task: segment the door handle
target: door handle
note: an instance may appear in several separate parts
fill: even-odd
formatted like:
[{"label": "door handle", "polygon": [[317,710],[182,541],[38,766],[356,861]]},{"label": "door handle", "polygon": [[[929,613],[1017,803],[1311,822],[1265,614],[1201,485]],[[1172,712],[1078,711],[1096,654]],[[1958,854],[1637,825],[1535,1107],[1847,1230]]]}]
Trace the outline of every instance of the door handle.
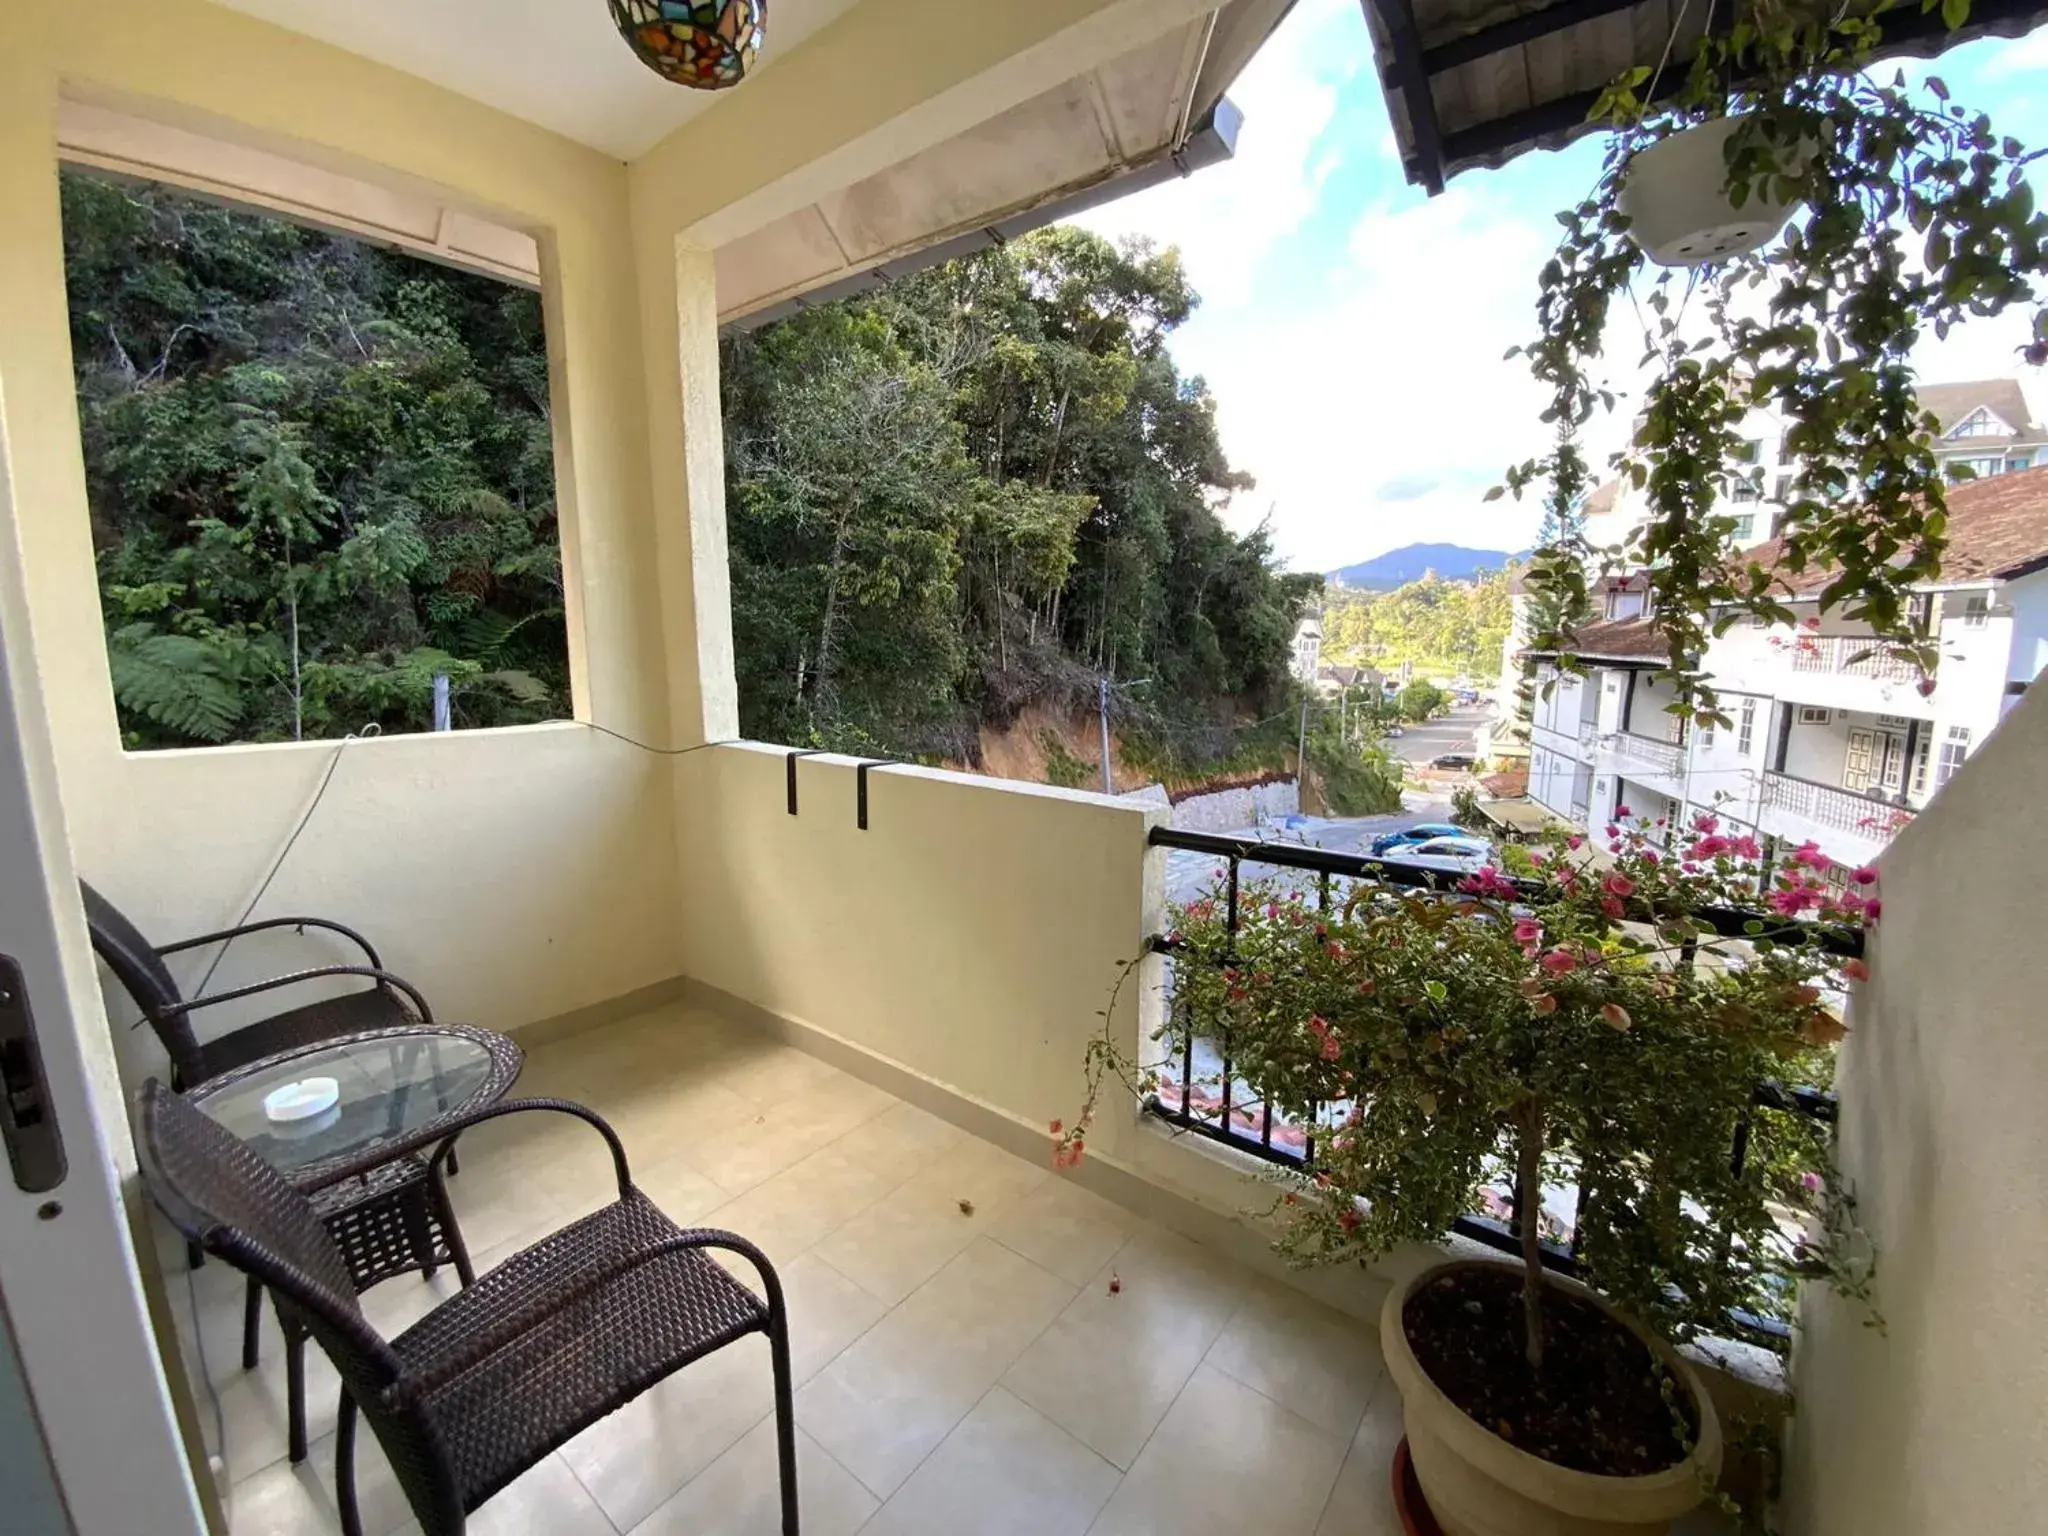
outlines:
[{"label": "door handle", "polygon": [[68,1164],[48,1093],[20,964],[11,956],[0,954],[0,1142],[4,1142],[17,1186],[27,1193],[42,1193],[56,1187],[65,1178]]}]

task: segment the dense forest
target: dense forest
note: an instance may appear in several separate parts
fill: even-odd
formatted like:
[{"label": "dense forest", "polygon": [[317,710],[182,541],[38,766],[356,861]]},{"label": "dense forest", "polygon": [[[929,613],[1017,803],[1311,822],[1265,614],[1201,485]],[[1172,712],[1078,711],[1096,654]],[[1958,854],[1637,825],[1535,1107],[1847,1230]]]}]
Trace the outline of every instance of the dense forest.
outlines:
[{"label": "dense forest", "polygon": [[1432,576],[1383,593],[1336,587],[1326,597],[1323,613],[1323,659],[1330,663],[1372,666],[1386,671],[1408,662],[1422,676],[1467,676],[1475,680],[1497,679],[1512,611],[1506,573],[1488,573],[1471,582],[1445,581]]},{"label": "dense forest", "polygon": [[543,332],[538,295],[347,239],[165,191],[66,172],[62,188],[70,319],[95,544],[116,697],[126,744],[141,747],[336,736],[369,725],[418,731],[431,724],[435,675],[448,676],[455,725],[513,724],[567,714],[567,671]]},{"label": "dense forest", "polygon": [[1056,227],[904,280],[873,297],[820,307],[724,346],[734,616],[744,728],[749,735],[805,744],[975,760],[981,724],[1006,725],[1025,704],[1093,705],[1098,676],[1109,676],[1126,751],[1149,754],[1167,771],[1232,758],[1244,744],[1242,726],[1285,710],[1291,630],[1320,578],[1276,574],[1264,531],[1237,537],[1216,516],[1224,497],[1250,483],[1226,463],[1206,386],[1178,374],[1165,341],[1197,304],[1175,252],[1117,248],[1089,233]]},{"label": "dense forest", "polygon": [[[1007,725],[1025,705],[1088,706],[1106,675],[1125,748],[1167,773],[1278,756],[1294,739],[1287,668],[1293,624],[1320,579],[1276,573],[1265,534],[1233,535],[1216,509],[1247,481],[1226,463],[1206,387],[1177,373],[1165,340],[1196,306],[1177,256],[1057,228],[921,274],[867,299],[823,306],[723,345],[733,609],[744,731],[757,739],[974,762],[983,724]],[[567,673],[542,320],[538,295],[361,242],[163,190],[67,172],[63,192],[70,317],[103,605],[122,729],[131,747],[333,736],[364,727],[428,729],[436,675],[449,677],[455,726],[518,723],[567,714]]]}]

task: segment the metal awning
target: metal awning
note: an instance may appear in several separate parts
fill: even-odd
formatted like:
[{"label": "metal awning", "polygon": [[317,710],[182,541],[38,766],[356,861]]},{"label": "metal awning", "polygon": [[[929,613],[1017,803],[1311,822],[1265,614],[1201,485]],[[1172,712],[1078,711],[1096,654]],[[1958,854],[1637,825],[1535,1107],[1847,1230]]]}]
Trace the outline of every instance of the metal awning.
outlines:
[{"label": "metal awning", "polygon": [[[1603,89],[1632,66],[1655,70],[1669,49],[1659,80],[1659,97],[1678,90],[1705,28],[1728,26],[1733,0],[1429,0],[1362,0],[1396,142],[1408,181],[1439,194],[1450,176],[1475,167],[1496,167],[1531,148],[1557,148],[1592,130],[1585,118]],[[1899,0],[1884,21],[1886,39],[1880,55],[1931,57],[1958,43],[1989,35],[2017,38],[2048,18],[2041,0],[1974,0],[1968,25],[1950,34],[1937,10],[1923,13],[1918,0]]]}]

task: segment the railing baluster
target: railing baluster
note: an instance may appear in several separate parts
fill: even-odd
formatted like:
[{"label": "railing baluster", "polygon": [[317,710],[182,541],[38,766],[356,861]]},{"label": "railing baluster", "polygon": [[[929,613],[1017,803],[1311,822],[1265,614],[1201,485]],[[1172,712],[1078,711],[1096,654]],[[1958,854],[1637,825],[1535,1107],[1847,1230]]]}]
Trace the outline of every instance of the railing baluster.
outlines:
[{"label": "railing baluster", "polygon": [[[1320,894],[1329,892],[1331,878],[1366,879],[1386,886],[1437,889],[1434,875],[1385,865],[1368,857],[1218,835],[1161,829],[1151,835],[1154,846],[1182,848],[1223,857],[1227,862],[1225,965],[1238,964],[1236,941],[1241,930],[1241,862],[1246,860],[1318,874]],[[1194,1116],[1194,1039],[1200,1024],[1185,990],[1177,987],[1173,1007],[1182,1008],[1182,1095],[1178,1111],[1169,1111],[1155,1098],[1153,1112],[1179,1127],[1286,1168],[1314,1167],[1322,1105],[1310,1105],[1299,1151],[1283,1139],[1275,1145],[1275,1112],[1269,1095],[1260,1092],[1258,1129],[1231,1124],[1231,1073],[1226,1034],[1217,1041],[1223,1058],[1222,1116],[1215,1120]],[[1542,1245],[1545,1266],[1569,1274],[1576,1268],[1585,1232],[1592,1229],[1611,1194],[1585,1178],[1582,1168],[1577,1212],[1565,1246]],[[1825,1124],[1834,1118],[1834,1100],[1816,1091],[1759,1083],[1754,1104]],[[1484,1217],[1464,1216],[1454,1225],[1457,1233],[1509,1254],[1519,1253],[1518,1226],[1522,1213],[1517,1209],[1509,1227]],[[1776,928],[1784,921],[1759,912],[1712,909],[1700,914],[1724,937],[1746,937],[1743,924],[1759,916]],[[1782,1344],[1789,1334],[1772,1320],[1737,1314],[1730,1321],[1737,1332]],[[1753,1114],[1746,1110],[1737,1122],[1730,1164],[1738,1177],[1746,1170]],[[1837,955],[1861,954],[1860,935],[1824,935],[1820,942]],[[1690,937],[1680,943],[1679,965],[1695,965],[1699,942]],[[1541,1207],[1530,1216],[1541,1224]]]}]

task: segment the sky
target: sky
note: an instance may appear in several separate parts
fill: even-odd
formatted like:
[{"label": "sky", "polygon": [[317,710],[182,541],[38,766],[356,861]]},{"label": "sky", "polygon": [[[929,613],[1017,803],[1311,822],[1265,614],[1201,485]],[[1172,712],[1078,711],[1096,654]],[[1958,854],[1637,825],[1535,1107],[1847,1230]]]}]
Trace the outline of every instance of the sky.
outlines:
[{"label": "sky", "polygon": [[[1359,0],[1302,0],[1228,93],[1245,114],[1234,160],[1094,210],[1075,221],[1110,237],[1142,236],[1179,249],[1203,304],[1169,342],[1182,374],[1203,376],[1217,400],[1223,442],[1235,466],[1255,476],[1257,487],[1234,497],[1226,516],[1241,531],[1270,516],[1278,554],[1295,570],[1330,570],[1417,541],[1517,551],[1532,544],[1539,518],[1532,503],[1482,499],[1508,465],[1546,450],[1542,390],[1505,349],[1533,337],[1537,275],[1560,234],[1554,214],[1579,200],[1597,179],[1603,146],[1593,135],[1561,151],[1527,153],[1500,170],[1465,172],[1434,200],[1404,182]],[[1907,64],[1910,79],[1938,72],[1957,100],[1989,113],[1999,132],[2048,145],[2048,29],[2016,42],[1989,40],[1952,51],[1936,65]],[[2011,315],[1962,327],[1915,359],[1926,382],[2022,375],[2040,415],[2048,388],[2013,352],[2026,339],[2027,317]],[[1619,445],[1631,406],[1589,440],[1601,455]]]}]

